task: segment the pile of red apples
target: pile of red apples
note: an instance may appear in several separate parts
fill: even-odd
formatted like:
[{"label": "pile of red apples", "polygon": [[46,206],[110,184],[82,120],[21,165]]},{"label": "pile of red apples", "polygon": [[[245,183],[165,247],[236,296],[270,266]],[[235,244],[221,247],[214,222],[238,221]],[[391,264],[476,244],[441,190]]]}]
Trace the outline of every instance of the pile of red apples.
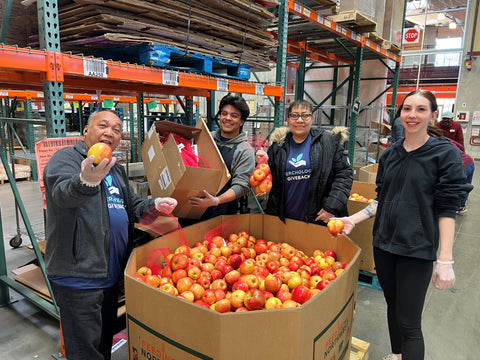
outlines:
[{"label": "pile of red apples", "polygon": [[289,308],[299,307],[324,289],[343,271],[347,265],[336,260],[336,253],[332,250],[321,251],[316,249],[311,256],[287,243],[277,243],[256,238],[245,231],[241,231],[237,234],[233,233],[226,238],[216,236],[209,240],[198,242],[191,248],[187,246],[180,246],[172,253],[166,255],[165,262],[160,266],[141,266],[133,276],[138,280],[185,300],[221,313]]}]

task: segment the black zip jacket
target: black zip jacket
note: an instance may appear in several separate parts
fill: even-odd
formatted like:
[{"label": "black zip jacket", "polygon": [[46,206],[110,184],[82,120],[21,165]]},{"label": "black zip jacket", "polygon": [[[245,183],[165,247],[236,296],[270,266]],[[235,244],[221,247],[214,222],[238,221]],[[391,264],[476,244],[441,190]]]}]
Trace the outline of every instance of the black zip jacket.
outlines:
[{"label": "black zip jacket", "polygon": [[452,145],[448,139],[442,137],[428,142],[415,151],[407,152],[403,147],[403,141],[398,141],[388,148],[381,156],[376,180],[378,206],[373,231],[373,245],[394,254],[419,258],[429,260],[435,260],[439,244],[439,228],[438,223],[440,217],[456,218],[456,211],[465,195],[474,187],[465,183],[466,175],[460,152]]},{"label": "black zip jacket", "polygon": [[[106,278],[108,274],[110,230],[110,221],[103,181],[99,186],[91,187],[83,185],[80,181],[81,162],[87,157],[87,149],[83,141],[79,141],[72,147],[68,147],[58,150],[52,157],[45,167],[43,176],[45,188],[47,210],[46,223],[46,235],[47,241],[45,257],[46,270],[48,275],[96,278]],[[129,185],[127,176],[123,167],[118,163],[112,168],[120,183],[124,197],[127,214],[129,219],[127,252],[124,265],[130,252],[134,246],[134,222],[139,220],[146,211],[155,211],[153,199],[143,199],[135,194],[133,188]]]},{"label": "black zip jacket", "polygon": [[[308,200],[305,206],[305,221],[313,223],[318,213],[322,208],[338,217],[347,216],[347,204],[353,180],[353,172],[340,140],[342,135],[338,133],[334,134],[323,129],[311,129],[312,141],[310,151],[310,162],[312,169],[308,192]],[[285,193],[285,169],[290,148],[288,143],[293,134],[288,130],[285,137],[272,144],[267,151],[272,177],[273,186],[269,196],[265,213],[277,216],[284,221]]]}]

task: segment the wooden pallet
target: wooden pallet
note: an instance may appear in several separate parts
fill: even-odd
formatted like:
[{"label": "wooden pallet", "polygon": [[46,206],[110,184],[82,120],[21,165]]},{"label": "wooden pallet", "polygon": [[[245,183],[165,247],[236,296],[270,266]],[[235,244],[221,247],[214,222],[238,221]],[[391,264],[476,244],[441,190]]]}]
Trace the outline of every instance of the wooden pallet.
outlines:
[{"label": "wooden pallet", "polygon": [[367,342],[356,338],[352,337],[351,343],[350,360],[368,360],[369,358],[369,351],[370,343]]},{"label": "wooden pallet", "polygon": [[389,50],[395,54],[400,56],[402,52],[402,49],[397,45],[390,42],[387,43],[389,44],[384,47]]},{"label": "wooden pallet", "polygon": [[[15,181],[30,181],[30,177],[16,177]],[[2,185],[6,182],[8,182],[8,179],[0,178],[0,185]]]},{"label": "wooden pallet", "polygon": [[333,21],[353,30],[359,33],[375,32],[376,28],[376,22],[371,17],[360,12],[355,10],[350,10],[334,15],[329,16],[328,18]]},{"label": "wooden pallet", "polygon": [[390,44],[387,40],[383,39],[380,35],[375,32],[369,32],[364,34],[365,37],[385,48],[387,48],[386,44],[387,45],[390,46]]}]

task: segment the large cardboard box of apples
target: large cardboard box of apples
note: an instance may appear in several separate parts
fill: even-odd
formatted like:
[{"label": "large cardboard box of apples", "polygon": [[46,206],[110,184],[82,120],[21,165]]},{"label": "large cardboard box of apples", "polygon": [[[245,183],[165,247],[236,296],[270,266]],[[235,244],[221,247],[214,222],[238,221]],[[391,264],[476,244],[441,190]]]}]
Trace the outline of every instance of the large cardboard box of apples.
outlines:
[{"label": "large cardboard box of apples", "polygon": [[[372,247],[373,237],[372,233],[373,231],[374,218],[372,218],[356,225],[355,227],[349,235],[350,239],[354,241],[362,250],[359,259],[359,269],[365,271],[375,273],[375,265],[373,257],[373,245]],[[351,215],[364,209],[368,204],[368,202],[359,201],[352,198],[353,193],[368,199],[376,199],[376,185],[368,182],[353,181],[350,197],[347,204],[348,212]]]},{"label": "large cardboard box of apples", "polygon": [[[205,209],[193,208],[188,203],[188,199],[193,196],[203,196],[203,189],[211,194],[216,195],[228,181],[231,176],[215,143],[203,119],[199,119],[195,127],[187,126],[169,121],[160,121],[154,122],[143,143],[141,149],[142,158],[152,197],[160,197],[171,196],[179,202],[174,211],[175,216],[183,218],[199,218],[203,213]],[[198,153],[198,167],[185,165],[181,155],[181,148],[177,144],[172,134],[177,134],[191,140],[192,145],[196,145]],[[158,135],[169,134],[162,146]]]},{"label": "large cardboard box of apples", "polygon": [[[349,357],[358,275],[358,259],[361,250],[347,237],[332,238],[325,227],[289,220],[284,223],[276,217],[260,214],[247,214],[231,216],[221,216],[183,229],[154,240],[134,250],[129,260],[125,273],[125,282],[129,359],[201,359],[258,360],[273,359],[277,360],[308,359],[344,359]],[[223,236],[245,230],[256,237],[277,242],[286,242],[308,254],[317,249],[323,250],[330,249],[335,251],[339,260],[349,264],[344,271],[322,291],[298,308],[221,313],[197,305],[136,280],[133,276],[138,268],[145,264],[152,249],[168,247],[174,249],[184,235],[190,246],[204,238],[205,234],[218,226]]]}]

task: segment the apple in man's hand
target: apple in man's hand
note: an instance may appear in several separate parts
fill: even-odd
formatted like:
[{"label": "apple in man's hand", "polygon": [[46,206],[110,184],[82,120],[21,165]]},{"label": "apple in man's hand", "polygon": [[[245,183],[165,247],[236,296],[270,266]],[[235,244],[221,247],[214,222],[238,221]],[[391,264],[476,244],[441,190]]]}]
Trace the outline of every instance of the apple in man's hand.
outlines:
[{"label": "apple in man's hand", "polygon": [[102,160],[106,158],[110,161],[112,158],[112,151],[111,147],[107,144],[99,142],[91,146],[88,151],[87,155],[89,158],[92,154],[94,157],[94,164],[99,164]]}]

